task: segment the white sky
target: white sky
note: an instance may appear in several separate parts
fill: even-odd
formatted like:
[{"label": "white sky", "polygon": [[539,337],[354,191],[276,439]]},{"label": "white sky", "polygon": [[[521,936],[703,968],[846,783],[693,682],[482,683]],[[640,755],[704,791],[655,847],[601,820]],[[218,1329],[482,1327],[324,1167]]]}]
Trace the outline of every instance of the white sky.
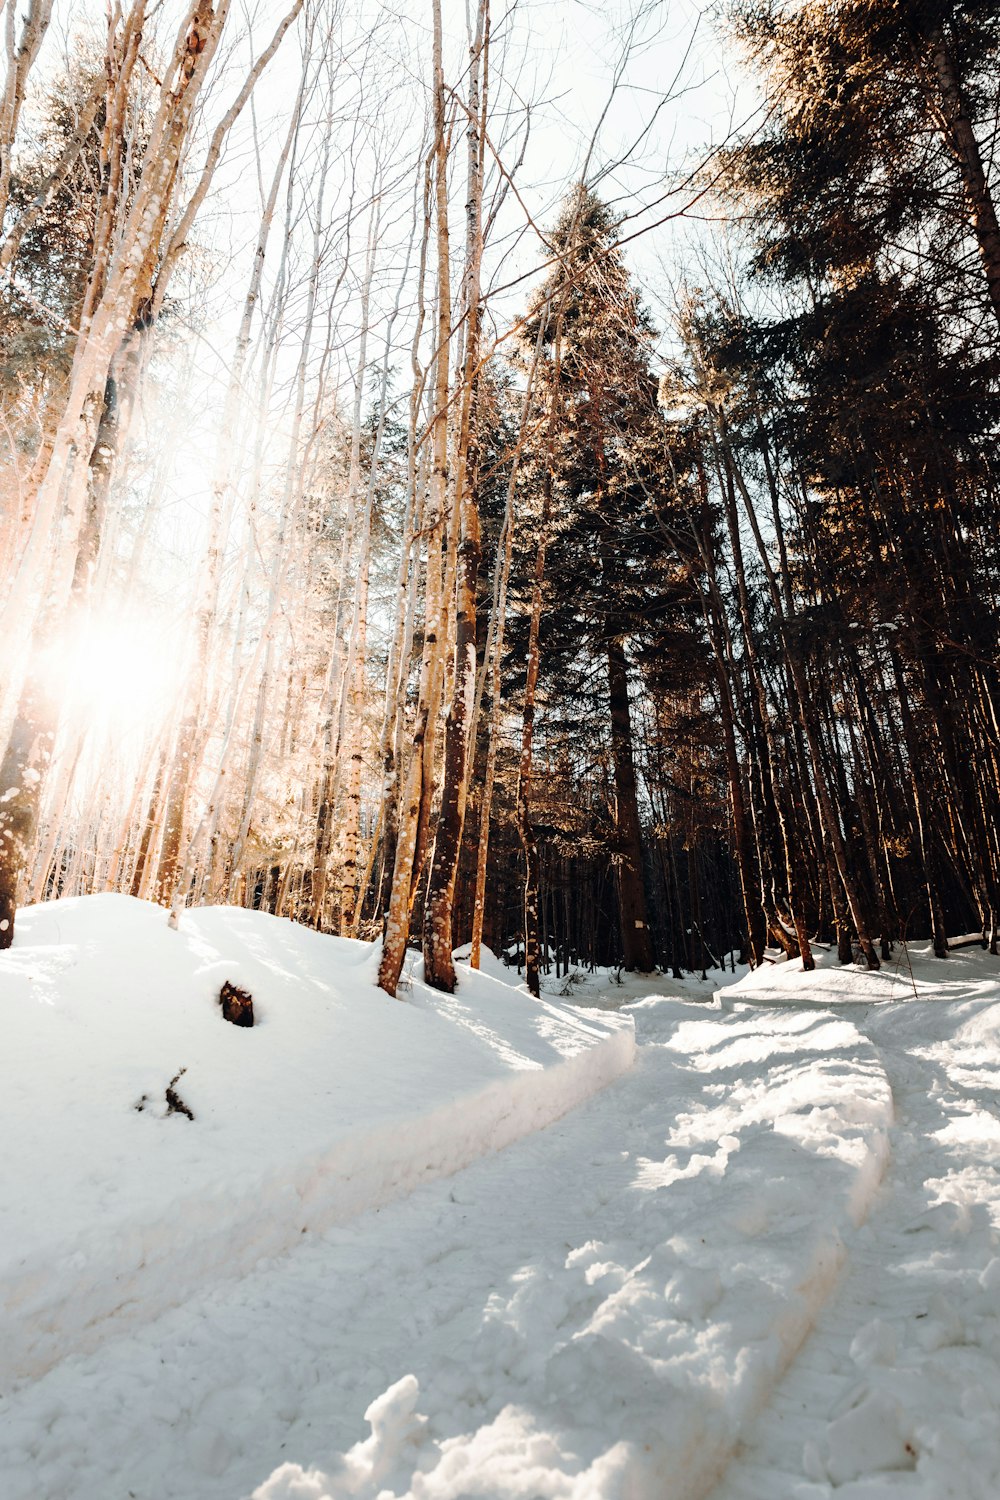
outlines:
[{"label": "white sky", "polygon": [[[511,9],[498,4],[494,11],[494,99],[499,109],[530,104],[531,128],[526,151],[516,179],[524,209],[510,200],[492,251],[492,269],[507,255],[498,278],[503,284],[535,268],[545,253],[525,219],[525,210],[543,229],[551,226],[561,201],[591,151],[588,178],[627,219],[626,235],[642,231],[687,202],[687,194],[668,196],[671,186],[708,143],[718,143],[753,107],[752,95],[725,54],[716,27],[694,0],[607,0],[521,0]],[[430,57],[431,0],[377,4],[375,0],[342,0],[339,33],[352,51],[377,14],[384,36],[373,44],[366,92],[386,128],[406,138],[407,128],[419,125],[426,107]],[[247,195],[246,132],[242,149],[235,138],[220,184],[235,195],[218,194],[212,212],[221,227],[221,245],[237,256],[252,238],[254,216]],[[296,47],[291,40],[258,88],[254,103],[264,138],[277,140],[297,75]],[[676,225],[651,229],[631,244],[628,254],[640,280],[650,283],[676,252]],[[466,0],[445,0],[448,82],[460,82],[465,66]],[[640,5],[646,16],[636,28],[631,54],[611,100],[614,75],[622,60],[625,33]],[[282,0],[269,0],[258,8],[255,37],[267,36]],[[528,288],[520,286],[497,309],[497,316],[515,316]],[[491,135],[498,143],[504,131],[504,119],[494,118]],[[521,141],[502,150],[506,162],[512,166]],[[460,149],[453,168],[459,175],[464,166]],[[461,182],[454,198],[460,216]]]},{"label": "white sky", "polygon": [[[561,201],[589,154],[588,181],[627,218],[630,263],[655,300],[664,269],[677,260],[689,226],[657,223],[683,206],[689,195],[669,191],[708,144],[716,144],[752,112],[754,96],[725,50],[717,24],[697,0],[495,0],[493,12],[493,140],[500,144],[506,129],[514,134],[500,149],[511,167],[519,150],[525,109],[530,109],[531,129],[516,179],[522,203],[510,199],[488,254],[488,277],[503,284],[534,271],[545,253],[525,215],[544,228],[551,226]],[[342,80],[343,116],[333,127],[338,149],[347,149],[356,94],[378,131],[395,142],[404,173],[425,111],[430,72],[431,0],[307,0],[324,9],[324,25],[350,58]],[[202,277],[202,327],[217,325],[219,346],[224,344],[245,284],[259,213],[257,153],[274,156],[286,124],[298,76],[300,48],[297,34],[289,33],[232,136],[214,190],[199,219],[197,238],[210,252],[212,274]],[[241,84],[250,49],[259,52],[291,0],[234,0],[217,85],[206,99],[205,120],[212,125]],[[66,38],[86,27],[102,31],[105,0],[58,0],[48,50],[54,66],[67,56]],[[461,86],[466,60],[468,0],[445,0],[446,80]],[[493,308],[497,323],[517,316],[529,287],[518,285]],[[171,41],[186,0],[166,0],[159,12],[161,37]],[[456,181],[456,239],[460,238],[461,181]],[[459,178],[464,166],[460,142],[453,169]],[[364,153],[353,149],[354,164],[364,175]],[[629,31],[632,46],[623,65]]]},{"label": "white sky", "polygon": [[[588,179],[627,219],[628,257],[654,315],[662,319],[682,247],[697,229],[684,221],[649,228],[687,203],[690,195],[671,191],[709,142],[717,142],[750,113],[754,99],[725,53],[712,22],[693,0],[495,0],[491,136],[509,168],[519,153],[526,110],[532,126],[516,179],[519,201],[509,195],[487,255],[486,285],[513,285],[489,305],[494,328],[500,331],[523,311],[545,253],[531,222],[548,230],[590,151]],[[350,265],[342,267],[352,177],[359,205],[370,195],[376,142],[381,139],[387,177],[400,179],[387,189],[374,290],[370,361],[380,359],[386,314],[397,294],[412,214],[414,171],[428,99],[432,11],[430,0],[309,0],[325,7],[326,25],[344,56],[326,112],[314,101],[313,118],[334,117],[305,137],[299,172],[300,198],[288,262],[291,292],[276,389],[270,398],[278,462],[291,379],[301,341],[295,316],[304,302],[319,155],[328,140],[334,157],[325,203],[324,268],[319,314],[335,329],[329,375],[343,402],[350,388],[358,340],[357,304],[368,221],[363,207],[351,227]],[[199,251],[172,288],[194,330],[177,390],[163,389],[163,431],[180,394],[193,408],[171,483],[177,495],[175,552],[183,556],[203,515],[218,414],[259,221],[261,199],[289,119],[300,66],[300,34],[290,32],[234,132],[194,235]],[[205,97],[204,127],[213,125],[242,83],[250,50],[260,52],[290,0],[235,0],[217,83]],[[68,36],[88,25],[102,31],[103,0],[56,0],[57,21],[49,42],[50,65],[65,63]],[[461,87],[466,60],[466,0],[445,0],[446,80]],[[412,291],[407,291],[394,331],[393,365],[406,385]],[[457,264],[462,242],[464,141],[454,151],[454,244]],[[265,314],[285,236],[277,222],[269,246],[261,314]],[[171,41],[185,0],[165,0],[161,35]],[[154,439],[161,420],[152,393],[147,419]],[[367,141],[358,145],[355,119],[360,105]],[[632,47],[624,66],[625,36],[632,27]]]}]

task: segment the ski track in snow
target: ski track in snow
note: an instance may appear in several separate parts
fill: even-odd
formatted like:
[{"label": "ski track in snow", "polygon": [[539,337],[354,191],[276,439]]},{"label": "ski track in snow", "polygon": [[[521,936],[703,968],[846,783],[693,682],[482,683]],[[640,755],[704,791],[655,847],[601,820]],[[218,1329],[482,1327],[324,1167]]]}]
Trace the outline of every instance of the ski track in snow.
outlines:
[{"label": "ski track in snow", "polygon": [[[231,1285],[207,1290],[138,1332],[110,1339],[95,1353],[75,1355],[0,1403],[0,1468],[4,1500],[231,1500],[243,1495],[333,1495],[690,1497],[703,1493],[720,1471],[740,1424],[762,1405],[837,1277],[842,1229],[865,1212],[882,1168],[891,1101],[874,1053],[849,1024],[823,1013],[722,1016],[685,1001],[660,999],[636,1010],[643,1044],[636,1069],[565,1120],[387,1208],[331,1230]],[[284,1458],[292,1467],[267,1479]],[[366,1411],[375,1431],[365,1443]]]},{"label": "ski track in snow", "polygon": [[980,1035],[985,1013],[974,1004],[957,1009],[921,1003],[847,1011],[875,1043],[892,1085],[896,1112],[888,1171],[870,1217],[849,1239],[847,1273],[813,1333],[710,1500],[882,1500],[889,1495],[924,1500],[998,1500],[1000,1485],[1000,1062],[994,1038]]}]

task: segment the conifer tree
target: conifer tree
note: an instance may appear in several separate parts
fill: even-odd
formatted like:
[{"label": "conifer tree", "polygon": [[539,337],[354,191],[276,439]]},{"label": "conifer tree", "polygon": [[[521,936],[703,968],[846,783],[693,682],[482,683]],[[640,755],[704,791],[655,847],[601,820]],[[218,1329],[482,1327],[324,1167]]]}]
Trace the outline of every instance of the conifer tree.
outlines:
[{"label": "conifer tree", "polygon": [[[656,960],[644,875],[643,808],[638,775],[632,691],[635,644],[649,618],[665,556],[676,559],[675,549],[657,520],[667,472],[667,431],[656,401],[656,383],[651,372],[652,328],[616,242],[617,218],[597,196],[582,187],[569,201],[551,237],[557,263],[536,298],[525,327],[524,343],[531,348],[541,335],[544,361],[535,399],[543,412],[556,412],[548,441],[536,441],[522,484],[549,495],[539,522],[546,551],[544,596],[538,640],[545,692],[558,680],[569,719],[586,702],[594,729],[608,737],[613,830],[611,836],[622,959],[626,969],[651,970]],[[531,799],[522,797],[522,842],[526,845],[529,927],[532,904]]]}]

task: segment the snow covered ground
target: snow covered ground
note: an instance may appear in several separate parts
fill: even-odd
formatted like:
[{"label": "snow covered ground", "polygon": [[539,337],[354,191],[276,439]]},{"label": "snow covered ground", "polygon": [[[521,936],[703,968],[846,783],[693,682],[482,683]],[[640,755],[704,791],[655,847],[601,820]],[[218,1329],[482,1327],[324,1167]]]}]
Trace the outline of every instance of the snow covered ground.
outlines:
[{"label": "snow covered ground", "polygon": [[[759,1500],[763,1495],[805,1500],[876,1500],[893,1495],[928,1500],[996,1500],[1000,1493],[1000,1004],[1000,961],[966,948],[942,963],[924,956],[875,976],[828,969],[820,976],[821,996],[840,1003],[872,1040],[892,1086],[896,1109],[886,1181],[867,1223],[850,1238],[846,1275],[810,1340],[711,1500]],[[743,989],[773,1003],[801,1003],[805,977],[774,971],[726,993],[727,1003]],[[893,995],[902,1004],[871,1003]]]},{"label": "snow covered ground", "polygon": [[[502,971],[463,978],[455,1000],[429,996],[416,978],[403,1006],[371,988],[371,952],[242,911],[192,913],[181,936],[166,932],[162,913],[104,896],[29,912],[0,974],[9,1063],[0,1117],[9,1143],[1,1182],[4,1355],[25,1361],[0,1388],[0,1493],[9,1500],[308,1500],[330,1497],[571,1497],[575,1500],[870,1500],[887,1495],[986,1500],[1000,1495],[1000,1131],[1000,962],[968,949],[941,963],[914,954],[894,972],[768,967],[713,995],[711,985],[591,977],[538,1006]],[[227,976],[261,996],[265,1025],[243,1033],[221,1023],[211,997]],[[165,1116],[164,1086],[185,1065],[178,1089],[196,1117]]]},{"label": "snow covered ground", "polygon": [[[368,945],[330,938],[264,914],[222,907],[188,914],[179,933],[168,930],[162,910],[124,896],[106,895],[51,903],[22,913],[16,945],[0,958],[6,1069],[0,1100],[0,1139],[18,1142],[0,1174],[0,1390],[48,1368],[71,1351],[95,1347],[115,1328],[147,1320],[218,1278],[238,1275],[309,1235],[388,1201],[548,1123],[632,1065],[633,1026],[624,1018],[574,1012],[558,1002],[539,1004],[485,974],[470,976],[456,997],[444,997],[411,981],[406,1005],[390,999],[373,984],[375,956]],[[252,992],[257,1025],[247,1030],[224,1023],[216,997],[226,979]],[[167,1090],[194,1116],[171,1108]]]}]

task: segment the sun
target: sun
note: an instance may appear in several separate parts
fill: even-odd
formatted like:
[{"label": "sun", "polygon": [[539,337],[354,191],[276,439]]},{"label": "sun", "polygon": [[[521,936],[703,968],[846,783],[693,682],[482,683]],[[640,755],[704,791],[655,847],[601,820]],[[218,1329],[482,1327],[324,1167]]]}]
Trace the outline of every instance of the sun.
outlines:
[{"label": "sun", "polygon": [[177,641],[167,623],[132,609],[89,614],[50,649],[45,667],[49,688],[59,705],[61,716],[76,722],[83,729],[125,734],[167,716],[176,700],[182,669]]}]

